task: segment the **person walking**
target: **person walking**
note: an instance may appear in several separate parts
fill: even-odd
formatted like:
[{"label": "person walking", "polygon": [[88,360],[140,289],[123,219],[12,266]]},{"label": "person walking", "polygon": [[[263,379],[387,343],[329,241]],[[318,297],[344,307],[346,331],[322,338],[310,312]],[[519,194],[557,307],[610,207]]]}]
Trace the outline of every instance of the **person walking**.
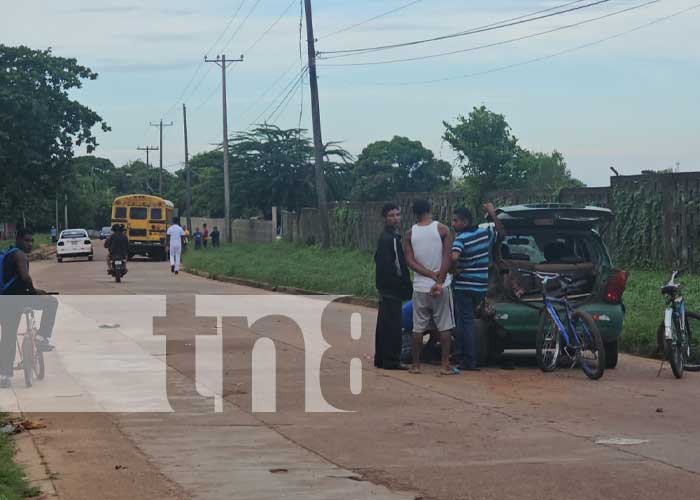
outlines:
[{"label": "person walking", "polygon": [[457,354],[460,359],[460,368],[469,371],[478,371],[475,320],[475,309],[485,300],[489,279],[489,270],[493,246],[506,235],[505,228],[498,218],[492,203],[486,203],[483,208],[493,223],[486,227],[475,226],[471,212],[465,207],[457,208],[454,212],[452,223],[457,235],[452,246],[451,259],[457,266],[454,288],[455,310],[457,322]]},{"label": "person walking", "polygon": [[374,367],[389,370],[403,370],[408,369],[399,362],[402,345],[402,301],[410,299],[412,294],[412,287],[409,270],[407,266],[401,243],[401,237],[399,233],[401,222],[400,208],[395,203],[386,203],[382,209],[385,226],[378,240],[377,247],[374,257],[376,269],[376,286],[379,297],[378,314],[375,335],[375,346]]},{"label": "person walking", "polygon": [[173,218],[173,224],[168,229],[166,234],[167,236],[167,247],[170,256],[171,272],[177,275],[179,273],[182,248],[184,236],[184,231],[180,225],[180,221],[179,217]]},{"label": "person walking", "polygon": [[413,365],[410,373],[420,373],[420,359],[424,334],[430,330],[432,322],[440,334],[442,375],[456,375],[460,371],[449,364],[451,334],[455,326],[452,294],[450,287],[452,276],[447,272],[451,266],[450,253],[452,242],[449,228],[443,224],[433,220],[430,203],[426,200],[418,200],[412,205],[416,221],[405,237],[405,252],[407,264],[415,273],[413,299]]}]

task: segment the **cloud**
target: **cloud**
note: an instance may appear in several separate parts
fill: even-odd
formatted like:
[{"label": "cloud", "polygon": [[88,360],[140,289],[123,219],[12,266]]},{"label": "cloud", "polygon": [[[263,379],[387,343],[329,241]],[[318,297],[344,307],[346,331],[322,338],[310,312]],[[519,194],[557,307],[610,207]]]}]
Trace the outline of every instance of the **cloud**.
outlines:
[{"label": "cloud", "polygon": [[115,62],[103,64],[94,64],[94,69],[99,72],[131,73],[146,72],[158,72],[183,69],[192,67],[192,61],[190,60],[165,63],[154,63],[144,62],[140,63],[126,62]]},{"label": "cloud", "polygon": [[132,6],[104,7],[93,7],[79,8],[67,10],[62,11],[61,13],[68,14],[121,14],[134,12],[140,10],[139,6],[134,5]]}]

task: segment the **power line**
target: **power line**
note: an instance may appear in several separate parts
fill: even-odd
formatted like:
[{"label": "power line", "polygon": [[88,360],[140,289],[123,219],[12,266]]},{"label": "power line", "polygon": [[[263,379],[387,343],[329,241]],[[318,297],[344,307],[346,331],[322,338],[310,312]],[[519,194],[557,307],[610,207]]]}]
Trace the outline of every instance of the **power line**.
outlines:
[{"label": "power line", "polygon": [[[238,7],[230,19],[225,28],[221,32],[213,44],[209,48],[206,53],[209,53],[219,42],[223,37],[235,20],[244,4],[248,0],[242,0]],[[164,115],[165,116],[172,112],[177,105],[183,98],[188,89],[198,74],[205,62],[201,61],[196,68],[194,73],[184,88],[180,96],[171,107]]]},{"label": "power line", "polygon": [[414,0],[395,8],[364,20],[340,29],[330,33],[317,38],[319,40],[329,38],[356,28],[366,24],[382,18],[405,9],[423,1],[424,0]]},{"label": "power line", "polygon": [[566,25],[561,26],[547,30],[487,44],[480,45],[468,48],[420,56],[388,60],[351,63],[323,64],[324,67],[338,67],[361,66],[367,66],[389,64],[430,59],[485,49],[508,44],[524,40],[538,37],[560,31],[577,27],[628,12],[642,8],[660,1],[661,0],[650,0],[645,3],[619,10],[614,12]]},{"label": "power line", "polygon": [[268,93],[274,89],[281,80],[289,74],[292,69],[296,66],[296,61],[295,59],[280,76],[264,91],[242,111],[241,116],[244,116],[260,102]]},{"label": "power line", "polygon": [[276,26],[292,7],[296,2],[296,0],[292,0],[289,4],[284,10],[274,21],[262,34],[259,38],[254,41],[247,49],[245,49],[243,53],[246,54],[259,44],[259,42],[267,36],[272,29]]},{"label": "power line", "polygon": [[302,74],[295,84],[289,91],[283,99],[268,117],[265,122],[274,122],[279,119],[281,115],[288,106],[292,99],[297,89],[301,87],[304,79],[303,78],[305,73]]},{"label": "power line", "polygon": [[291,88],[296,86],[305,73],[307,68],[305,67],[302,71],[297,74],[268,104],[265,108],[255,119],[251,121],[249,125],[252,125],[259,122],[260,118],[262,118],[269,110],[280,97]]},{"label": "power line", "polygon": [[256,0],[249,10],[246,16],[236,29],[223,47],[220,52],[224,52],[235,37],[241,30],[245,24],[257,7],[262,0]]},{"label": "power line", "polygon": [[624,31],[599,39],[566,49],[550,54],[506,65],[495,67],[487,70],[455,76],[426,80],[407,82],[347,82],[355,85],[359,83],[369,84],[381,86],[405,86],[424,85],[466,79],[489,74],[544,61],[551,59],[610,41],[673,18],[681,15],[693,10],[700,8],[700,3],[691,6]]},{"label": "power line", "polygon": [[559,9],[575,3],[581,3],[578,1],[570,2],[561,6],[542,10],[527,15],[482,26],[455,33],[425,39],[421,39],[408,42],[377,46],[361,48],[339,50],[319,52],[318,55],[327,54],[344,54],[353,55],[392,49],[418,45],[480,33],[505,28],[552,17],[588,8],[612,1],[610,0],[597,0],[589,3],[551,12],[552,10]]}]

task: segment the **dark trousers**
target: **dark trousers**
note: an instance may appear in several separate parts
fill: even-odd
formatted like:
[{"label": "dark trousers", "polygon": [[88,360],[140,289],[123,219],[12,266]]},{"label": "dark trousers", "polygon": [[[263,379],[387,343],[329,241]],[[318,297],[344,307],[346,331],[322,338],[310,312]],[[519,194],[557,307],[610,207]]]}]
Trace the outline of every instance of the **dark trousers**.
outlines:
[{"label": "dark trousers", "polygon": [[399,299],[387,297],[380,297],[375,337],[375,352],[374,363],[375,367],[384,368],[388,368],[395,367],[399,365],[402,346],[402,334],[401,323],[402,301]]},{"label": "dark trousers", "polygon": [[54,326],[58,302],[55,297],[43,295],[6,295],[0,297],[0,375],[12,376],[16,354],[17,334],[20,322],[23,318],[23,311],[27,308],[37,311],[42,311],[42,316],[38,334],[46,338],[50,337]]},{"label": "dark trousers", "polygon": [[455,311],[457,331],[456,337],[457,343],[457,354],[462,363],[469,368],[473,368],[477,367],[476,337],[475,318],[476,307],[483,301],[484,295],[476,292],[462,291],[455,289],[453,295],[455,306]]}]

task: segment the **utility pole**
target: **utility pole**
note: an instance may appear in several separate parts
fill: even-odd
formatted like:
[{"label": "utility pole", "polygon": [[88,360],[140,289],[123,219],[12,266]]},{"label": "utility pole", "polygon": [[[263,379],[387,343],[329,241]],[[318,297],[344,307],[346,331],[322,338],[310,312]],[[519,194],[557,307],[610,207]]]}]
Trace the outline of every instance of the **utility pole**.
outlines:
[{"label": "utility pole", "polygon": [[226,71],[227,63],[239,62],[243,62],[243,55],[238,59],[226,59],[225,54],[213,59],[209,59],[205,56],[205,62],[209,62],[214,63],[221,67],[222,71],[222,99],[223,121],[223,143],[222,141],[223,150],[224,186],[226,231],[226,242],[232,243],[232,231],[230,213],[230,193],[229,170],[228,137],[227,108],[227,102],[226,98],[227,94],[226,85]]},{"label": "utility pole", "polygon": [[68,229],[68,198],[67,193],[64,193],[64,229]]},{"label": "utility pole", "polygon": [[186,206],[187,228],[188,232],[192,233],[191,222],[191,174],[188,156],[188,143],[187,124],[186,107],[183,102],[183,115],[184,135],[185,157],[186,183]]},{"label": "utility pole", "polygon": [[160,149],[157,147],[148,146],[144,148],[142,147],[137,147],[137,150],[142,151],[146,151],[146,163],[147,167],[150,167],[149,156],[149,152],[152,151],[157,151]]},{"label": "utility pole", "polygon": [[58,236],[59,228],[59,206],[58,193],[56,194],[55,207],[55,223],[56,233]]},{"label": "utility pole", "polygon": [[312,110],[313,135],[315,154],[315,175],[318,203],[321,242],[321,248],[326,249],[330,247],[329,221],[324,170],[324,148],[322,139],[316,65],[316,55],[312,16],[311,0],[304,0],[305,7],[308,53],[308,63]]},{"label": "utility pole", "polygon": [[173,122],[167,124],[163,124],[162,118],[159,123],[156,124],[150,123],[150,126],[159,127],[160,144],[159,151],[160,160],[159,165],[159,196],[163,197],[163,126],[173,126]]}]

